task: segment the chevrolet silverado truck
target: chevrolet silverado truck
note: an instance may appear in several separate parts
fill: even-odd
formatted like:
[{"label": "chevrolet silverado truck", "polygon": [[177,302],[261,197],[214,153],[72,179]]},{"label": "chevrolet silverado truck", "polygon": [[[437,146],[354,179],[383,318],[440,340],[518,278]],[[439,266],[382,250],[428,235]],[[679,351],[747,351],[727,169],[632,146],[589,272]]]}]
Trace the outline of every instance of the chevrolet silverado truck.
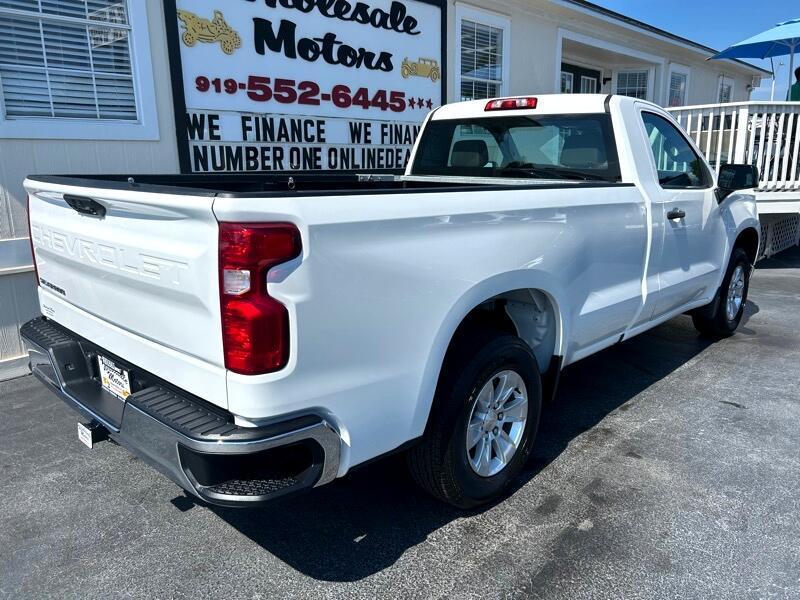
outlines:
[{"label": "chevrolet silverado truck", "polygon": [[552,398],[564,367],[686,312],[703,335],[731,336],[741,320],[761,234],[752,188],[759,177],[750,165],[723,165],[718,177],[676,122],[658,106],[632,98],[597,95],[547,95],[464,102],[442,106],[428,115],[403,174],[278,173],[245,175],[185,175],[31,176],[25,180],[41,316],[22,326],[33,374],[79,414],[79,437],[89,445],[107,436],[148,462],[186,491],[212,504],[247,507],[331,482],[357,466],[396,451],[405,451],[413,477],[431,494],[458,507],[471,507],[500,498],[524,465],[535,442],[543,402]]}]

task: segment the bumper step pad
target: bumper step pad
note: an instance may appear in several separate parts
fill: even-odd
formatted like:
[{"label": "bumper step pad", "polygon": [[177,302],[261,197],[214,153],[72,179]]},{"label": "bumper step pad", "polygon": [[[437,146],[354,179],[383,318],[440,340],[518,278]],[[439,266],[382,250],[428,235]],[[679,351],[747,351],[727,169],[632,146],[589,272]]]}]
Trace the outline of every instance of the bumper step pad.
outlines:
[{"label": "bumper step pad", "polygon": [[299,482],[293,478],[270,480],[232,480],[208,487],[209,491],[222,495],[237,496],[261,496],[272,495],[289,488],[296,486]]},{"label": "bumper step pad", "polygon": [[[231,413],[179,389],[48,319],[40,317],[25,324],[20,330],[30,355],[32,372],[66,403],[82,415],[105,426],[113,439],[150,463],[187,491],[211,503],[230,506],[251,506],[332,481],[338,473],[341,439],[326,420],[316,415],[303,415],[258,427],[243,427],[236,424]],[[93,364],[97,355],[105,356],[129,371],[134,392],[123,402],[103,391]]]}]

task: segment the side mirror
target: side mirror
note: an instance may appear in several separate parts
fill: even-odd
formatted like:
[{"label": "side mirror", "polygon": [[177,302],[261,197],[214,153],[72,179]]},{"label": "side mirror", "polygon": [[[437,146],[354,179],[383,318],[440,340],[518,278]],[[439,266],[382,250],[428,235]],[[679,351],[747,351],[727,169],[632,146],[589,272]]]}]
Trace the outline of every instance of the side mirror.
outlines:
[{"label": "side mirror", "polygon": [[718,202],[722,202],[726,198],[733,192],[737,190],[757,187],[759,182],[759,172],[756,166],[744,164],[725,164],[720,167],[718,179],[718,186],[716,193]]}]

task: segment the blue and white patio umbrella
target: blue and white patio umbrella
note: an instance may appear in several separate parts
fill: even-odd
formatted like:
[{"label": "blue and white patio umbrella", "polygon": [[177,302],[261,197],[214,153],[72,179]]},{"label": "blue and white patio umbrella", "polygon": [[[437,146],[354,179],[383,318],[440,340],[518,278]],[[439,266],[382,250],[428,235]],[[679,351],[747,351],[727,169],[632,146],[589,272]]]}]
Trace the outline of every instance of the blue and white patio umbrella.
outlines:
[{"label": "blue and white patio umbrella", "polygon": [[748,58],[771,59],[778,56],[790,55],[790,77],[794,70],[794,53],[800,49],[800,19],[792,19],[778,24],[773,28],[729,47],[725,50],[710,58],[715,59]]}]

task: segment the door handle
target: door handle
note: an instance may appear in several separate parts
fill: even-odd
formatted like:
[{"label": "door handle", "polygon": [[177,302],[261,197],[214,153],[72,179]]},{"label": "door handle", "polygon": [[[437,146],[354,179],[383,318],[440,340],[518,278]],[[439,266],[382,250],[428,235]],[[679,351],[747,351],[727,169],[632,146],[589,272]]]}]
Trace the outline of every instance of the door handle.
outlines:
[{"label": "door handle", "polygon": [[82,214],[94,216],[102,218],[106,216],[106,207],[94,200],[90,198],[79,196],[64,194],[63,197],[64,201],[73,209]]},{"label": "door handle", "polygon": [[667,218],[670,220],[676,220],[683,219],[686,215],[685,211],[679,208],[674,208],[667,213]]}]

